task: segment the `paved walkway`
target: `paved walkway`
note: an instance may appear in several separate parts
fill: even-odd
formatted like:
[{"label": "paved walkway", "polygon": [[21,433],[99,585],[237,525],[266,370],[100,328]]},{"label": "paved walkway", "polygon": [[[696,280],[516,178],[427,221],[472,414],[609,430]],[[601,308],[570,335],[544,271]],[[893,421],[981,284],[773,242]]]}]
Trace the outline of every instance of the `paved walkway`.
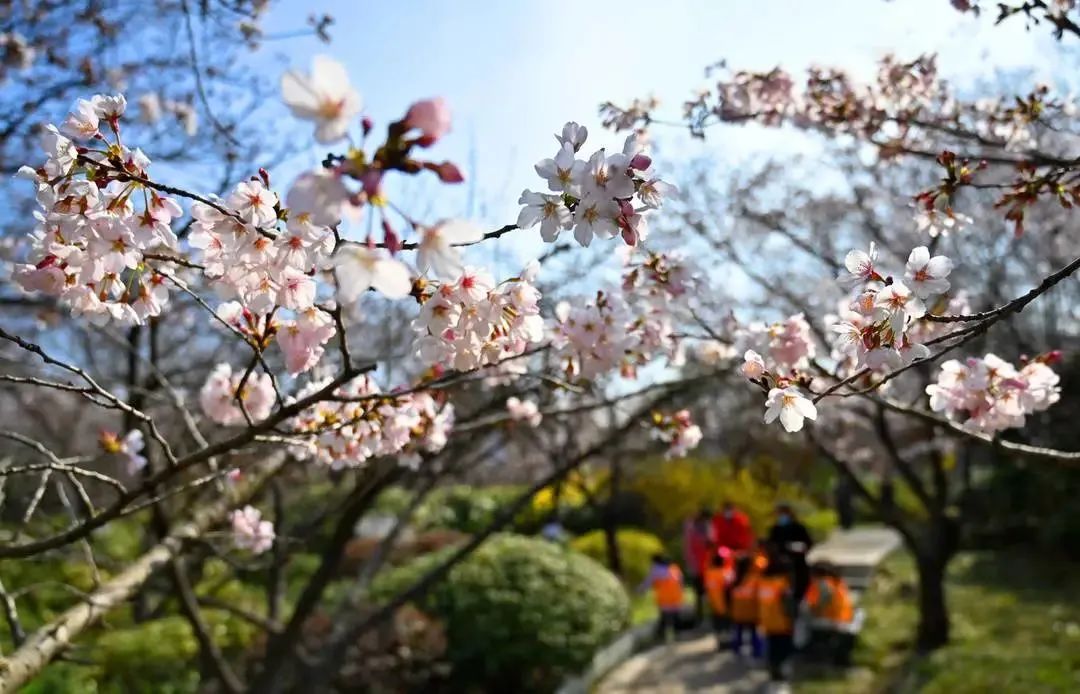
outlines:
[{"label": "paved walkway", "polygon": [[626,661],[600,683],[596,694],[681,694],[691,692],[703,692],[719,694],[747,694],[767,691],[767,673],[761,668],[753,668],[744,659],[737,659],[730,653],[717,653],[715,638],[710,634],[705,635],[696,632],[683,635],[681,640],[640,653]]},{"label": "paved walkway", "polygon": [[[712,694],[749,694],[770,691],[767,674],[762,667],[752,667],[750,663],[729,653],[717,653],[715,638],[711,634],[683,633],[679,641],[642,652],[623,662],[602,681],[595,691],[599,694],[682,694],[686,692],[704,692]],[[845,531],[837,531],[825,542],[812,549],[810,560],[826,560],[838,566],[854,588],[864,589],[874,567],[900,544],[900,538],[894,531],[881,527],[866,527]]]}]

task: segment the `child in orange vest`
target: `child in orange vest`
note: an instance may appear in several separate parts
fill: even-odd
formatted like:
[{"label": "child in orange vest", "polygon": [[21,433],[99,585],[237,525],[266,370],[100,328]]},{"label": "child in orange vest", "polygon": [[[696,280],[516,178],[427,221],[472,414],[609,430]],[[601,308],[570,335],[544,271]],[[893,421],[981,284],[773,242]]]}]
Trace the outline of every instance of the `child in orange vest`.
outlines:
[{"label": "child in orange vest", "polygon": [[654,555],[650,571],[640,589],[651,588],[659,613],[656,629],[656,640],[664,640],[668,632],[674,638],[679,615],[683,604],[683,574],[676,564],[663,555]]},{"label": "child in orange vest", "polygon": [[833,566],[825,562],[819,562],[810,568],[810,584],[804,597],[804,601],[811,618],[811,648],[825,650],[837,666],[846,666],[850,664],[850,657],[854,644],[854,636],[851,628],[854,618],[854,604],[846,584]]},{"label": "child in orange vest", "polygon": [[783,555],[778,553],[770,556],[768,565],[757,584],[758,616],[758,625],[766,640],[767,656],[770,678],[774,682],[781,682],[785,680],[785,666],[794,651],[794,622],[796,615],[796,600],[790,561]]},{"label": "child in orange vest", "polygon": [[726,646],[727,640],[723,635],[728,629],[731,621],[729,611],[729,599],[728,594],[730,587],[734,580],[734,569],[731,552],[726,548],[721,548],[711,556],[703,572],[704,591],[707,597],[711,615],[711,624],[717,639],[718,650],[723,650]]},{"label": "child in orange vest", "polygon": [[731,588],[729,612],[733,628],[731,646],[736,655],[741,655],[744,637],[750,638],[752,655],[756,660],[762,656],[763,649],[761,640],[757,630],[758,608],[757,597],[757,587],[762,573],[754,555],[742,554],[737,559],[735,565],[735,581]]}]

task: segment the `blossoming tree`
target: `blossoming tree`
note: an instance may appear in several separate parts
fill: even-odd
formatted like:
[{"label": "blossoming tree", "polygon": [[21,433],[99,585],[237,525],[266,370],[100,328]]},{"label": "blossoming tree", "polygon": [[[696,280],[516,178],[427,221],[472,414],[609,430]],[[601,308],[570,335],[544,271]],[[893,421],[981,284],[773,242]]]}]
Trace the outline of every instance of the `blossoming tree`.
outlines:
[{"label": "blossoming tree", "polygon": [[[113,424],[99,435],[98,448],[66,455],[13,428],[0,434],[41,459],[4,467],[4,479],[38,478],[20,525],[0,549],[8,561],[79,546],[93,562],[94,530],[144,509],[150,512],[151,551],[45,628],[13,637],[20,647],[6,660],[2,686],[17,688],[106,611],[143,592],[147,577],[164,564],[213,677],[229,690],[274,691],[292,678],[315,676],[298,651],[307,621],[326,597],[356,523],[388,485],[410,479],[419,497],[489,435],[498,441],[506,427],[530,427],[624,404],[628,408],[602,436],[579,447],[446,562],[388,604],[341,621],[325,645],[324,672],[334,672],[350,643],[438,578],[508,520],[532,495],[647,422],[675,456],[686,452],[701,438],[689,412],[658,411],[691,384],[661,381],[611,395],[600,386],[613,374],[631,379],[643,365],[680,358],[675,329],[697,279],[685,260],[643,250],[647,220],[673,190],[657,178],[636,134],[614,155],[600,149],[585,157],[586,130],[571,122],[558,134],[559,155],[535,167],[553,194],[523,193],[519,222],[487,233],[466,220],[418,220],[387,194],[387,177],[429,175],[450,186],[464,179],[453,162],[429,160],[425,153],[450,131],[450,110],[440,98],[416,102],[379,137],[342,65],[320,56],[309,72],[289,71],[281,78],[281,97],[296,117],[314,123],[314,141],[342,149],[278,193],[269,171],[258,168],[221,196],[160,180],[150,158],[128,135],[128,102],[119,93],[78,99],[62,123],[42,128],[43,159],[19,171],[36,193],[38,226],[24,238],[11,275],[24,292],[56,302],[76,321],[109,332],[146,328],[149,344],[121,341],[115,353],[143,366],[117,385],[100,378],[69,349],[28,340],[13,326],[0,328],[0,339],[24,356],[17,371],[0,376],[7,386],[78,401]],[[209,556],[271,554],[270,576],[279,574],[300,529],[281,525],[283,501],[272,522],[255,502],[266,489],[273,498],[289,497],[283,481],[310,480],[313,474],[348,482],[317,568],[281,625],[270,630],[262,663],[249,673],[237,673],[207,629],[189,573]],[[539,260],[508,277],[468,265],[461,249],[548,221],[554,214],[561,222],[542,234],[552,242],[566,228],[583,247],[595,241],[628,247],[621,285],[601,288],[589,299],[559,305],[543,316]],[[399,301],[414,305],[406,359],[368,354],[363,328]],[[181,333],[186,368],[196,354],[215,355],[195,393],[173,382],[163,351],[166,336]],[[62,530],[36,522],[48,491],[78,497]],[[282,619],[280,588],[270,588],[268,620]],[[347,220],[366,216],[368,234],[352,238]],[[233,547],[205,541],[225,525]],[[349,595],[348,603],[362,608],[364,580]],[[18,626],[17,604],[8,595],[9,622]],[[369,578],[385,560],[385,551],[364,569]],[[396,366],[403,380],[384,386]]]},{"label": "blossoming tree", "polygon": [[[148,577],[164,569],[212,678],[227,691],[280,691],[300,681],[313,687],[338,671],[354,642],[440,578],[545,488],[628,435],[647,431],[673,455],[685,454],[703,438],[689,403],[735,367],[761,392],[760,417],[786,433],[809,432],[854,401],[969,441],[1048,461],[1075,461],[1080,455],[1003,437],[1061,398],[1052,352],[1022,361],[1018,355],[969,354],[946,363],[914,399],[904,381],[966,348],[1074,274],[1080,257],[1037,280],[1035,288],[981,312],[968,309],[956,292],[963,259],[939,251],[946,231],[955,239],[967,220],[955,201],[977,185],[1005,186],[999,207],[1019,233],[1035,201],[1049,195],[1071,206],[1075,160],[1039,147],[1043,119],[1068,120],[1068,104],[1042,89],[1011,102],[967,103],[950,93],[928,57],[907,63],[888,58],[876,83],[856,86],[843,72],[813,71],[803,90],[784,72],[726,74],[714,90],[687,103],[686,119],[696,134],[714,122],[790,125],[855,138],[884,157],[937,158],[943,177],[917,194],[920,240],[897,253],[891,238],[847,247],[820,278],[852,288],[829,320],[812,301],[802,313],[771,322],[715,318],[708,275],[656,231],[676,189],[658,176],[640,126],[652,120],[646,105],[605,109],[610,124],[633,131],[613,148],[574,122],[558,131],[552,157],[536,163],[537,189],[522,191],[518,219],[490,231],[458,219],[421,219],[392,195],[391,178],[421,176],[452,186],[464,180],[459,167],[432,154],[453,125],[447,103],[437,98],[418,101],[388,125],[371,122],[343,66],[322,56],[281,78],[281,100],[329,153],[318,168],[283,183],[266,167],[239,172],[220,195],[161,175],[130,134],[128,102],[121,94],[85,94],[62,120],[42,128],[42,156],[19,170],[38,201],[37,226],[21,242],[12,274],[21,290],[61,305],[73,323],[96,326],[116,347],[98,359],[129,361],[128,379],[106,381],[96,362],[70,345],[28,339],[20,321],[0,328],[11,371],[0,374],[4,386],[71,404],[109,424],[93,448],[73,442],[60,452],[13,426],[0,434],[20,454],[3,468],[3,478],[30,490],[16,528],[0,541],[0,562],[77,550],[92,566],[97,529],[141,511],[149,518],[146,553],[98,583],[92,594],[29,635],[20,628],[17,599],[0,587],[0,599],[17,647],[2,663],[0,688],[12,691],[30,679],[111,609],[148,594]],[[384,604],[368,605],[364,589],[383,563],[409,512],[342,594],[327,588],[338,579],[345,545],[379,493],[394,483],[414,490],[412,509],[441,478],[506,442],[507,432],[558,425],[594,411],[608,417],[596,436],[575,443],[535,485],[420,579]],[[225,656],[203,617],[206,600],[190,577],[210,556],[266,573],[267,611],[248,617],[266,631],[265,650],[244,670]],[[595,282],[582,297],[544,286],[544,270],[553,256],[600,244],[623,251],[618,283]],[[551,249],[523,268],[475,267],[468,246],[536,233]],[[280,580],[290,552],[304,542],[318,542],[319,562],[286,610]],[[333,481],[314,521],[290,518],[290,501],[317,481]],[[312,650],[309,620],[320,608],[337,616]],[[683,377],[645,378],[645,373],[677,371],[691,342],[698,369]],[[40,516],[50,490],[70,516],[62,526]],[[376,325],[402,324],[392,343],[408,351],[379,350]],[[798,304],[799,292],[779,274],[765,285]],[[170,361],[198,374],[197,383],[177,382]],[[923,646],[936,645],[948,632],[928,625]]]},{"label": "blossoming tree", "polygon": [[[1063,397],[1054,366],[1076,335],[1069,324],[1025,309],[1052,291],[1058,298],[1071,291],[1080,249],[1060,231],[1069,227],[1078,189],[1073,101],[1046,85],[1025,86],[1018,97],[971,99],[940,78],[935,55],[905,61],[890,55],[882,58],[876,79],[862,84],[840,70],[812,67],[803,80],[778,67],[766,72],[735,71],[723,65],[707,72],[716,84],[685,101],[682,123],[694,136],[706,138],[714,127],[733,126],[805,130],[824,139],[824,154],[814,161],[773,162],[758,171],[733,175],[729,190],[720,190],[712,172],[692,172],[680,214],[684,243],[734,266],[762,299],[765,309],[714,302],[712,315],[699,311],[700,327],[742,358],[741,373],[764,394],[764,421],[777,421],[788,432],[806,431],[816,449],[881,517],[900,532],[916,558],[920,574],[919,647],[935,648],[949,639],[942,576],[966,522],[962,500],[971,466],[984,454],[1019,456],[1065,466],[1078,459],[1075,452],[1030,444],[1018,431]],[[605,103],[602,114],[613,129],[670,127],[654,100],[640,99],[625,107]],[[1073,35],[1064,5],[1036,3],[1002,14],[999,21],[1027,12],[1049,20],[1058,37]],[[889,491],[894,473],[916,499],[917,510],[898,507]],[[821,184],[822,171],[840,174]]]}]

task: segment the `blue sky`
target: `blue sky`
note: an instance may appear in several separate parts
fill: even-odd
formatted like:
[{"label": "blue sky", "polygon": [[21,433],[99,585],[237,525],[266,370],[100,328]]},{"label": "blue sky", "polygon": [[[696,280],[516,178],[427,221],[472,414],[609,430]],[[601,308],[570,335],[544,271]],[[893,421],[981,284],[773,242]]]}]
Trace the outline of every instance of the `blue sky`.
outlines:
[{"label": "blue sky", "polygon": [[[594,146],[619,145],[622,139],[600,129],[596,113],[599,102],[656,94],[670,114],[677,114],[684,97],[704,82],[703,67],[722,58],[739,68],[766,69],[780,63],[794,72],[811,64],[838,65],[867,78],[873,75],[876,57],[890,50],[911,58],[922,52],[939,52],[942,71],[959,84],[992,75],[992,71],[1036,64],[1046,31],[1025,32],[1021,21],[994,28],[987,17],[978,19],[955,12],[946,0],[860,0],[739,2],[549,1],[545,3],[413,0],[390,3],[335,1],[306,3],[286,2],[276,5],[263,24],[268,34],[302,27],[309,12],[328,12],[336,18],[329,47],[309,38],[268,43],[254,58],[266,70],[281,72],[287,65],[305,69],[312,55],[324,52],[343,62],[364,98],[366,111],[382,126],[401,115],[414,99],[442,94],[454,112],[454,131],[431,152],[436,159],[448,158],[462,165],[471,183],[449,193],[441,186],[420,183],[405,190],[412,210],[471,216],[493,227],[514,221],[521,189],[543,187],[531,164],[556,152],[552,134],[568,119],[588,125]],[[807,148],[804,135],[729,128],[711,134],[706,149],[674,130],[658,131],[659,164],[673,169],[681,158],[711,152],[721,167],[734,167],[749,157]],[[499,245],[517,257],[535,254],[536,244],[519,237]],[[314,147],[309,156],[295,160],[297,167],[316,165],[324,151]]]}]

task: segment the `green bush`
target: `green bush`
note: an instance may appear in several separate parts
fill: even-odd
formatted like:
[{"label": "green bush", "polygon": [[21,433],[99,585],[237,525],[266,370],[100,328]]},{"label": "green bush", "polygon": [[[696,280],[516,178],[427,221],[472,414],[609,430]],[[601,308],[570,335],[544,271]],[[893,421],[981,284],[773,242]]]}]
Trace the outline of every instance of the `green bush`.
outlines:
[{"label": "green bush", "polygon": [[[460,563],[416,605],[444,623],[448,642],[446,657],[452,666],[452,678],[459,691],[552,692],[566,675],[583,669],[595,652],[628,624],[629,600],[623,587],[613,575],[592,559],[544,540],[505,534],[494,536],[467,559]],[[386,600],[445,559],[449,550],[443,550],[415,560],[378,578],[371,589],[375,600]]]},{"label": "green bush", "polygon": [[[663,544],[657,536],[642,530],[623,528],[617,530],[616,536],[622,567],[622,578],[629,586],[636,586],[642,582],[650,570],[652,555],[665,552]],[[608,556],[606,539],[603,531],[597,530],[579,536],[570,542],[571,548],[595,560],[607,565]]]}]

